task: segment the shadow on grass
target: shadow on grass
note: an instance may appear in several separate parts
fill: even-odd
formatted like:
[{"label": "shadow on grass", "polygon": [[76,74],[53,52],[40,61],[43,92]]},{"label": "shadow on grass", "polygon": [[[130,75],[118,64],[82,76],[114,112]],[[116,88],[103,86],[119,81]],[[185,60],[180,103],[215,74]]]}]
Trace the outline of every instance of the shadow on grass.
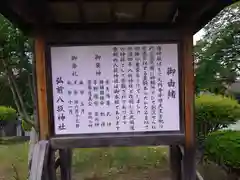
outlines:
[{"label": "shadow on grass", "polygon": [[25,142],[29,141],[30,138],[26,136],[16,136],[12,137],[0,137],[0,145],[6,145],[17,144],[21,144]]}]

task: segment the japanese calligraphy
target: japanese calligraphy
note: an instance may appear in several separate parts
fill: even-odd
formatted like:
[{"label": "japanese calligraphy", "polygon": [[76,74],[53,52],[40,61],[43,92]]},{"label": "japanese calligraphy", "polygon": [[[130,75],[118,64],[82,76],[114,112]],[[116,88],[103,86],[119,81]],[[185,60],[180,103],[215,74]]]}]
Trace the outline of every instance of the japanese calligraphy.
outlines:
[{"label": "japanese calligraphy", "polygon": [[101,75],[101,62],[100,64],[101,60],[101,56],[99,54],[95,54],[96,66],[96,75],[99,76]]},{"label": "japanese calligraphy", "polygon": [[51,47],[52,86],[53,96],[55,134],[77,134],[112,133],[175,131],[180,131],[179,95],[178,48],[178,44],[122,44],[120,45],[100,45],[57,47]]},{"label": "japanese calligraphy", "polygon": [[72,71],[73,69],[72,74],[72,76],[78,76],[77,69],[76,68],[78,67],[76,63],[76,62],[78,59],[78,57],[76,56],[71,56],[72,66]]},{"label": "japanese calligraphy", "polygon": [[64,105],[63,93],[64,91],[64,81],[62,77],[61,76],[56,78],[56,86],[57,84],[56,90],[57,98],[56,102],[57,108],[57,117],[58,121],[57,122],[58,126],[58,130],[61,131],[66,129],[65,120],[66,119]]},{"label": "japanese calligraphy", "polygon": [[168,67],[167,70],[167,74],[169,78],[169,80],[167,84],[168,84],[168,99],[173,98],[175,99],[176,97],[176,90],[175,86],[176,82],[174,81],[172,77],[174,77],[176,72],[176,69],[172,68],[173,67]]},{"label": "japanese calligraphy", "polygon": [[159,128],[163,128],[164,121],[163,120],[163,95],[164,93],[163,88],[162,71],[162,55],[161,57],[162,53],[161,46],[157,46],[156,51],[156,61],[157,75],[158,79],[157,80],[157,91],[158,97],[157,95],[158,107],[157,106],[158,111],[157,112],[159,116],[158,117],[158,124]]},{"label": "japanese calligraphy", "polygon": [[[119,130],[120,126],[119,127],[120,123],[120,89],[119,72],[119,58],[118,60],[117,56],[113,56],[113,73],[114,89],[114,100],[116,111],[116,129]],[[120,57],[121,61],[124,61],[125,57],[125,48],[120,48]],[[113,54],[117,55],[118,53],[118,48],[114,47],[113,50]]]},{"label": "japanese calligraphy", "polygon": [[127,49],[127,53],[128,71],[127,75],[128,79],[128,102],[129,108],[128,106],[129,112],[128,110],[129,118],[129,127],[132,132],[135,128],[135,120],[134,109],[135,111],[134,102],[134,83],[133,79],[134,79],[133,57],[133,49],[132,47],[128,47]]}]

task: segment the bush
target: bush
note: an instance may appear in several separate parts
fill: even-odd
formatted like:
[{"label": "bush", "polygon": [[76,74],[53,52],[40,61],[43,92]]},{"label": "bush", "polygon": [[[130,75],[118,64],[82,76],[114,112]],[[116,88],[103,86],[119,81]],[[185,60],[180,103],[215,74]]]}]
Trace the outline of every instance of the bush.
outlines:
[{"label": "bush", "polygon": [[240,106],[236,100],[219,95],[208,95],[204,94],[197,97],[196,96],[195,107],[196,129],[199,141],[202,137],[204,140],[206,136],[210,133],[229,126],[229,125],[234,124],[240,119]]},{"label": "bush", "polygon": [[17,114],[15,109],[9,107],[1,106],[0,107],[0,121],[7,121],[16,120],[17,118]]},{"label": "bush", "polygon": [[240,170],[240,131],[233,131],[227,130],[229,131],[221,131],[212,133],[206,138],[205,143],[205,154],[207,158],[208,159],[216,163],[221,166],[225,166],[226,167],[232,171]]}]

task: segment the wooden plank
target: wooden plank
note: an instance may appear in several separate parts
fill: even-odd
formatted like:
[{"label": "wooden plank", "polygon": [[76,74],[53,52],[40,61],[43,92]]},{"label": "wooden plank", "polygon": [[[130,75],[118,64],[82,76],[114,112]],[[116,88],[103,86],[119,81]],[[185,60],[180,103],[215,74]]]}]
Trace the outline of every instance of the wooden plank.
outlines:
[{"label": "wooden plank", "polygon": [[38,136],[37,133],[33,127],[30,133],[29,149],[28,156],[28,165],[30,166],[32,160],[35,144],[36,144],[38,140]]},{"label": "wooden plank", "polygon": [[37,169],[38,163],[37,165],[38,161],[39,147],[39,146],[38,142],[36,145],[35,143],[33,150],[33,154],[31,163],[30,172],[29,180],[33,180],[37,177],[35,177]]},{"label": "wooden plank", "polygon": [[48,145],[48,141],[40,141],[39,144],[39,152],[38,156],[39,156],[38,162],[38,166],[36,178],[35,180],[42,180],[43,172],[43,168],[44,164],[48,159],[47,160],[48,156],[47,157],[48,153],[48,149],[49,147]]},{"label": "wooden plank", "polygon": [[134,134],[133,136],[123,135],[125,134],[119,135],[115,135],[113,140],[112,135],[105,135],[83,136],[77,136],[59,137],[55,137],[50,139],[51,146],[54,148],[58,149],[58,148],[62,149],[67,148],[81,148],[102,147],[112,147],[127,146],[156,145],[167,145],[171,144],[174,145],[183,144],[184,142],[184,135],[182,134],[175,134],[171,133],[173,134],[166,134],[156,135],[144,134],[140,135]]},{"label": "wooden plank", "polygon": [[156,29],[152,30],[148,29],[148,30],[144,29],[138,30],[111,30],[107,28],[108,30],[101,31],[91,30],[86,30],[78,31],[77,29],[67,30],[50,31],[46,34],[48,42],[48,43],[59,44],[89,44],[93,43],[95,44],[114,43],[112,44],[119,43],[119,42],[128,44],[134,42],[153,42],[157,43],[161,42],[176,43],[180,42],[181,38],[180,34],[178,29],[162,29],[160,30]]},{"label": "wooden plank", "polygon": [[98,23],[94,22],[90,23],[89,22],[81,23],[61,23],[55,22],[57,23],[52,23],[45,26],[45,29],[48,30],[47,32],[51,31],[56,32],[59,30],[69,30],[73,31],[88,30],[86,31],[92,30],[96,32],[99,31],[104,31],[125,29],[130,30],[157,30],[155,29],[162,31],[160,30],[165,30],[172,31],[177,30],[178,26],[176,24],[169,22],[155,23],[157,22],[104,22]]},{"label": "wooden plank", "polygon": [[31,166],[31,168],[29,180],[40,180],[42,179],[43,171],[43,167],[44,163],[47,159],[46,154],[48,150],[48,141],[40,141],[36,144],[35,144]]},{"label": "wooden plank", "polygon": [[40,37],[37,37],[35,41],[35,48],[36,68],[36,77],[37,89],[38,109],[39,128],[40,132],[40,138],[41,140],[46,139],[49,137],[49,118],[48,113],[47,94],[47,88],[46,75],[45,56],[45,43],[44,38]]}]

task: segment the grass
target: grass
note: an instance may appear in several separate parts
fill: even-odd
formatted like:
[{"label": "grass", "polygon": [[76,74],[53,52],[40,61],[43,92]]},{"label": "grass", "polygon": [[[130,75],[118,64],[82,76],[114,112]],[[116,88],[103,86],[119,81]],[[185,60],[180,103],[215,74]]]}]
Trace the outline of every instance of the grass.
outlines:
[{"label": "grass", "polygon": [[[159,176],[162,175],[167,176],[168,172],[167,151],[167,147],[144,147],[126,148],[123,147],[119,148],[104,148],[82,149],[78,149],[74,150],[73,155],[73,161],[72,165],[73,169],[73,180],[126,180],[124,179],[133,180],[148,179],[155,180],[159,179]],[[26,180],[27,174],[28,143],[22,143],[14,144],[0,144],[0,180],[14,180],[14,176],[15,174],[12,165],[13,163],[16,168],[20,177],[20,180]]]},{"label": "grass", "polygon": [[147,171],[155,169],[166,169],[167,161],[167,149],[162,147],[155,148],[149,147],[138,147],[136,148],[113,148],[91,149],[81,149],[75,150],[73,157],[73,171],[80,174],[83,179],[87,178],[100,177],[107,179],[116,179],[120,176],[133,173]]},{"label": "grass", "polygon": [[20,143],[18,144],[14,144],[0,145],[0,180],[12,180],[15,175],[12,165],[14,165],[16,168],[19,174],[20,178],[20,180],[26,180],[27,171],[28,151],[28,144],[26,143]]}]

